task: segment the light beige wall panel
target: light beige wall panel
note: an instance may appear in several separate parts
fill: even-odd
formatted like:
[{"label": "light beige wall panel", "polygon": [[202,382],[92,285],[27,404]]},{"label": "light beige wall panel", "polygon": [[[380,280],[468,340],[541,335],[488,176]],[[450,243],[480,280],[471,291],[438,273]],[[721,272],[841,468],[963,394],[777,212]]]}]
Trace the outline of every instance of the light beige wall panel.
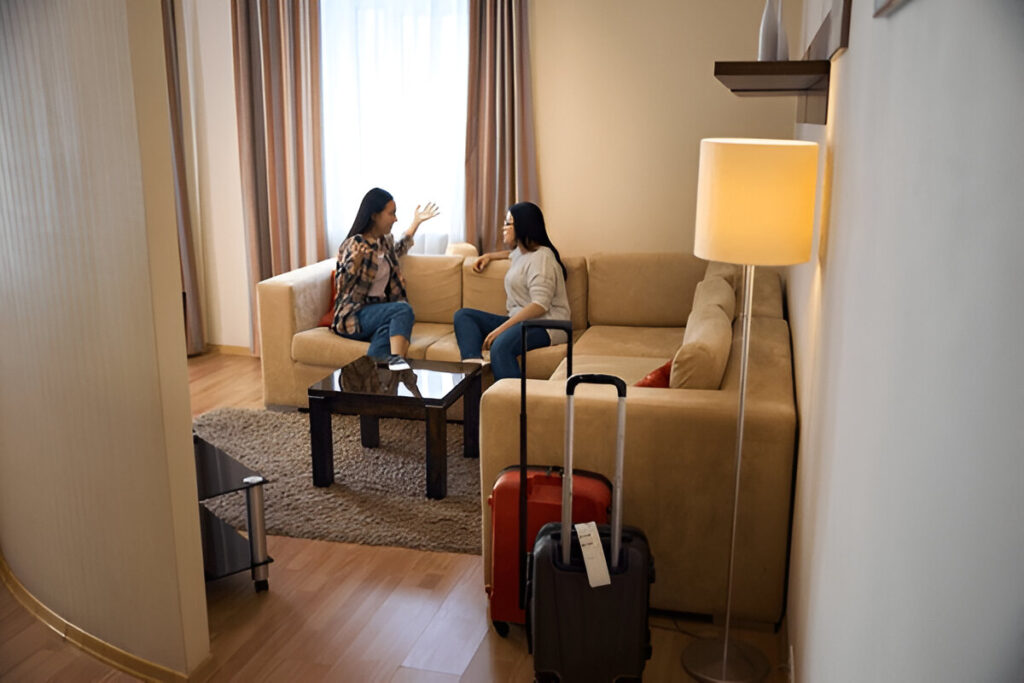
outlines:
[{"label": "light beige wall panel", "polygon": [[165,56],[162,41],[154,39],[162,29],[160,2],[128,0],[126,4],[130,40],[133,86],[141,161],[146,233],[148,251],[156,366],[160,379],[157,389],[162,409],[163,437],[167,456],[168,500],[172,516],[172,530],[166,541],[172,548],[175,560],[174,572],[178,582],[187,671],[192,671],[202,663],[209,651],[202,549],[199,542],[195,463],[191,434],[191,413],[185,340],[181,319],[181,297],[182,285],[178,246],[172,151],[168,137],[170,126]]},{"label": "light beige wall panel", "polygon": [[186,1],[185,15],[191,20],[186,35],[190,45],[192,92],[195,163],[194,169],[199,235],[204,257],[204,296],[207,342],[215,345],[248,347],[251,340],[247,266],[243,216],[233,58],[230,0]]},{"label": "light beige wall panel", "polygon": [[[710,136],[792,137],[796,106],[794,98],[738,98],[713,77],[714,60],[755,60],[763,0],[698,1],[694,0],[559,0],[530,2],[531,54],[541,203],[553,241],[564,253],[581,256],[600,251],[667,251],[692,253],[699,140]],[[785,1],[784,14],[795,54],[802,10],[800,2]]]},{"label": "light beige wall panel", "polygon": [[[0,342],[0,546],[14,574],[34,596],[78,628],[133,654],[183,673],[195,667],[207,653],[208,643],[192,473],[189,469],[187,384],[169,167],[167,125],[149,119],[161,111],[153,98],[165,98],[159,2],[133,0],[130,13],[121,0],[87,2],[5,2],[0,5],[0,205]],[[149,87],[134,92],[133,77]],[[140,131],[136,113],[148,119]]]},{"label": "light beige wall panel", "polygon": [[[1024,70],[1024,4],[1017,0],[965,3],[958,0],[912,0],[888,18],[872,19],[872,2],[854,2],[849,50],[834,63],[828,127],[799,127],[800,136],[825,142],[832,175],[823,178],[823,200],[814,259],[790,273],[789,294],[801,419],[801,442],[792,552],[788,618],[798,681],[1024,681],[1024,664],[1020,656],[1020,616],[1024,611],[1024,507],[1021,503],[1024,371],[1015,342],[1024,336],[1023,277],[1017,262],[1024,249],[1023,215],[1024,139],[1019,132],[1024,95],[1017,85]],[[822,0],[809,0],[808,15],[821,11]]]}]

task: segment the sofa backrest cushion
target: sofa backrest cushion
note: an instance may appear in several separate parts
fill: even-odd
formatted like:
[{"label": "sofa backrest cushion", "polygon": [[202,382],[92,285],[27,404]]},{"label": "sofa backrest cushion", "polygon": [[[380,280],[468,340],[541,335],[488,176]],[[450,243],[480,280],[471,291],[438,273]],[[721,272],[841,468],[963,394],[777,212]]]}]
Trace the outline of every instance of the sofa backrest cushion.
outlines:
[{"label": "sofa backrest cushion", "polygon": [[462,269],[463,257],[455,256],[406,254],[401,260],[402,272],[406,280],[409,302],[414,311],[416,320],[422,322],[451,324],[455,311],[461,307],[462,297]]},{"label": "sofa backrest cushion", "polygon": [[[752,304],[752,317],[784,318],[782,281],[779,273],[768,267],[755,268],[753,299]],[[737,311],[742,311],[742,287],[737,292]]]},{"label": "sofa backrest cushion", "polygon": [[707,389],[720,389],[732,345],[732,320],[718,305],[707,305],[692,311],[688,318],[683,343],[673,358],[669,383],[672,388]]},{"label": "sofa backrest cushion", "polygon": [[730,322],[735,318],[736,306],[735,290],[731,284],[721,277],[715,276],[706,278],[697,284],[692,307],[692,312],[708,306],[715,306],[721,309],[728,317]]},{"label": "sofa backrest cushion", "polygon": [[709,261],[705,273],[705,279],[716,277],[720,277],[727,281],[735,290],[740,289],[742,284],[743,270],[742,266],[735,264],[713,261]]},{"label": "sofa backrest cushion", "polygon": [[[500,315],[507,315],[504,279],[510,264],[508,260],[491,261],[481,274],[472,270],[476,257],[465,258],[462,268],[463,286],[463,303],[465,307],[478,309]],[[574,330],[582,330],[587,328],[587,317],[588,277],[586,260],[581,257],[568,257],[562,256],[562,260],[568,273],[566,287]]]},{"label": "sofa backrest cushion", "polygon": [[[768,267],[755,268],[753,301],[752,302],[752,317],[784,318],[781,277],[777,271]],[[735,308],[737,316],[742,309],[743,283],[743,266],[712,261],[708,263],[704,279],[715,277],[722,277],[735,289]]]},{"label": "sofa backrest cushion", "polygon": [[662,327],[683,327],[690,312],[696,284],[704,277],[706,262],[690,254],[680,253],[598,253],[588,257],[588,316],[590,325],[616,325]]},{"label": "sofa backrest cushion", "polygon": [[462,267],[463,289],[463,306],[485,311],[499,315],[507,315],[506,296],[504,289],[504,278],[511,263],[507,260],[491,261],[483,271],[478,273],[472,269],[477,257],[469,257],[464,260]]}]

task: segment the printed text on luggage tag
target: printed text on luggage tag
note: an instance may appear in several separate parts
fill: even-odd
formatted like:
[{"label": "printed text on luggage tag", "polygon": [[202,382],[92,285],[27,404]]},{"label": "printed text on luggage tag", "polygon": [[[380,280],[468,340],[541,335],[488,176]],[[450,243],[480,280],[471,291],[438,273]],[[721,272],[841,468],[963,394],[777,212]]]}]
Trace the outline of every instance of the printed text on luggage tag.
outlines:
[{"label": "printed text on luggage tag", "polygon": [[598,587],[610,584],[610,577],[596,522],[576,523],[575,525],[583,556],[586,571],[590,587]]}]

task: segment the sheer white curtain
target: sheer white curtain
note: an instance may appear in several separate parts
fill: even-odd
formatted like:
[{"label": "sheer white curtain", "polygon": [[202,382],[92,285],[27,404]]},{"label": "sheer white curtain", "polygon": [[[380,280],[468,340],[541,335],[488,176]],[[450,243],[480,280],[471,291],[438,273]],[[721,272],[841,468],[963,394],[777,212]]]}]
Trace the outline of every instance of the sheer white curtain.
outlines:
[{"label": "sheer white curtain", "polygon": [[434,201],[441,207],[441,215],[423,225],[417,235],[417,251],[464,239],[465,152],[468,63],[468,0],[321,0],[321,19],[324,176],[329,249],[336,249],[349,230],[362,197],[372,187],[382,187],[394,195],[399,217],[395,233],[407,228],[416,205]]}]

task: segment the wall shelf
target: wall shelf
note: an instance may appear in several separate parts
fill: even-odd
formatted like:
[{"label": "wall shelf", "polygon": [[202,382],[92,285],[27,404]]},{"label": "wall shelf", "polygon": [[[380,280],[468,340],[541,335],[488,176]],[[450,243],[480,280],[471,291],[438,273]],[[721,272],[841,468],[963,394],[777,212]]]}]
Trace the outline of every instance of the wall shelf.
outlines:
[{"label": "wall shelf", "polygon": [[829,84],[830,60],[801,60],[797,61],[785,61],[715,62],[714,76],[733,92],[741,96],[771,96],[804,95],[815,93],[827,93]]},{"label": "wall shelf", "polygon": [[714,76],[734,93],[740,96],[799,96],[797,119],[800,123],[826,124],[827,106],[831,62],[827,59],[807,59],[790,61],[715,61]]},{"label": "wall shelf", "polygon": [[849,43],[849,32],[852,0],[831,0],[831,8],[822,21],[801,60],[793,61],[739,62],[715,62],[714,76],[733,92],[741,96],[798,96],[797,119],[798,123],[826,124],[831,59],[845,51]]}]

